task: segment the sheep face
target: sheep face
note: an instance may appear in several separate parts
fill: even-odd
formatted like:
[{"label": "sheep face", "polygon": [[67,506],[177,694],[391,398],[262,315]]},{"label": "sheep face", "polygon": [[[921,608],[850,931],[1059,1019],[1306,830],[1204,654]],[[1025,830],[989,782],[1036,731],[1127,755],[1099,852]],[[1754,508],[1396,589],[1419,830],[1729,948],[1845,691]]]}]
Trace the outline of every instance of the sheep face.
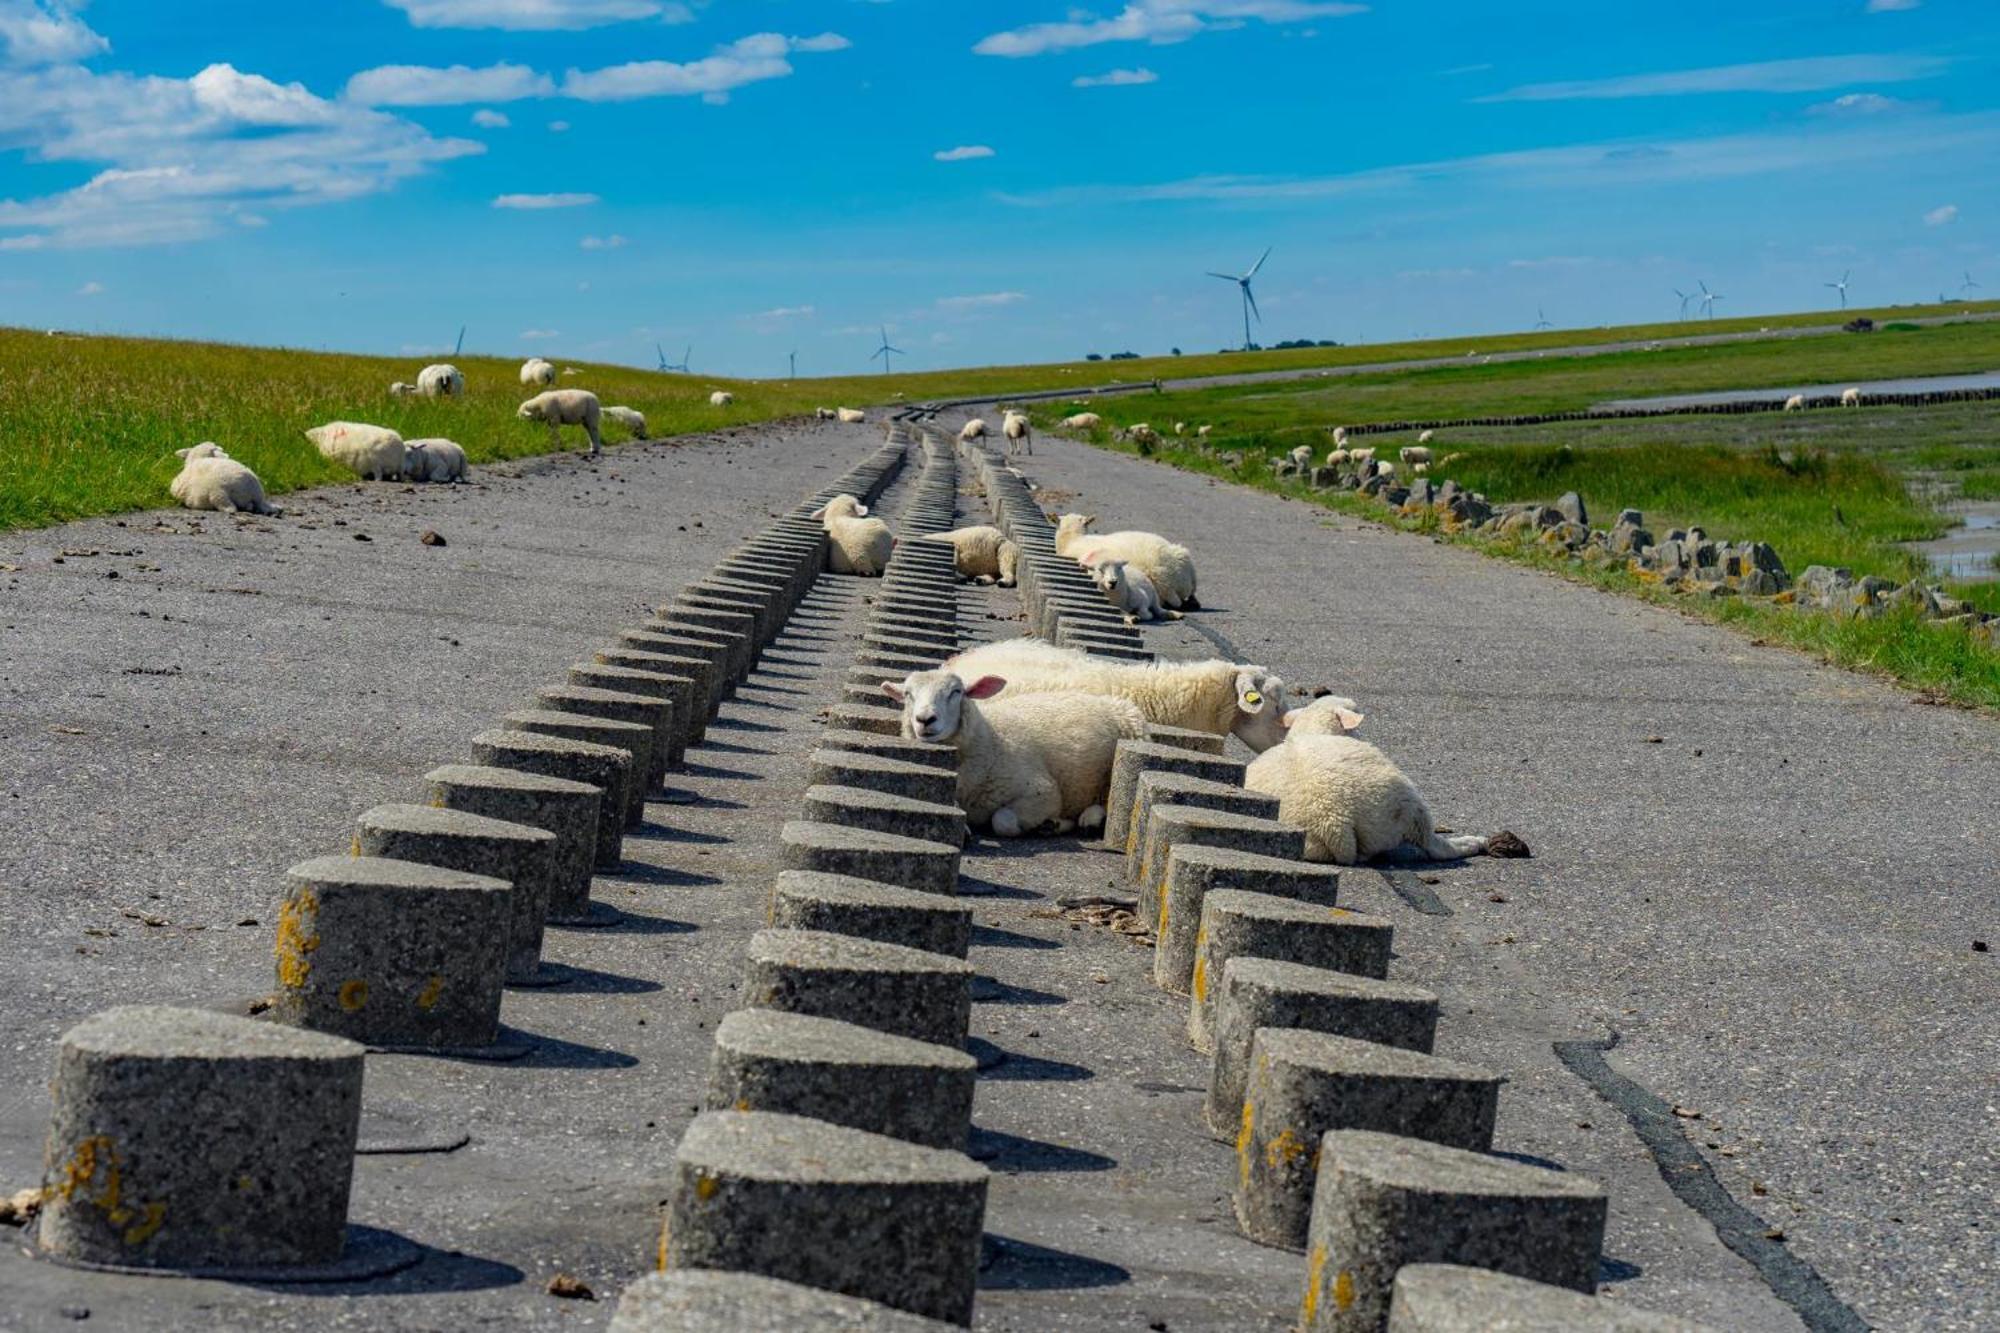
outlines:
[{"label": "sheep face", "polygon": [[870,512],[869,507],[861,503],[855,497],[843,494],[837,496],[807,517],[822,520],[830,518],[857,517],[867,517]]},{"label": "sheep face", "polygon": [[1365,717],[1354,700],[1329,694],[1317,698],[1307,706],[1286,712],[1281,719],[1282,726],[1292,735],[1345,735],[1359,728]]},{"label": "sheep face", "polygon": [[1237,708],[1232,733],[1253,750],[1262,753],[1285,740],[1284,681],[1279,677],[1258,666],[1245,666],[1238,671],[1235,683]]},{"label": "sheep face", "polygon": [[987,675],[968,685],[955,673],[940,670],[913,673],[900,682],[884,682],[882,688],[887,695],[901,704],[903,714],[902,729],[911,738],[935,742],[949,741],[957,735],[963,720],[964,704],[967,699],[986,699],[998,694],[1006,685],[1004,678]]},{"label": "sheep face", "polygon": [[1121,560],[1104,560],[1089,566],[1093,579],[1100,590],[1108,594],[1115,593],[1126,578],[1126,562]]},{"label": "sheep face", "polygon": [[543,416],[542,403],[537,399],[532,399],[521,404],[517,411],[518,418],[525,420],[541,420]]}]

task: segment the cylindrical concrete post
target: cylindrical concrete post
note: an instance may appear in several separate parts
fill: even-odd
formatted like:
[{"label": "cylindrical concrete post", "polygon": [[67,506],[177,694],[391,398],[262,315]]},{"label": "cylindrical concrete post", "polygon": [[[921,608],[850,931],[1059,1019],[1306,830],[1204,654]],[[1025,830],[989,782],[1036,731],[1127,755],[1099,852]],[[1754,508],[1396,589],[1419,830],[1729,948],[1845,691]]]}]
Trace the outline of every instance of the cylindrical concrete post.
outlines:
[{"label": "cylindrical concrete post", "polygon": [[[507,729],[612,747],[626,752],[630,760],[619,792],[620,830],[640,823],[649,786],[647,768],[650,758],[653,730],[650,724],[640,724],[603,717],[541,708],[519,710],[502,715],[501,722]],[[603,853],[603,836],[600,832],[600,857]]]},{"label": "cylindrical concrete post", "polygon": [[378,857],[441,867],[507,881],[512,887],[511,914],[506,957],[506,976],[509,983],[533,983],[540,978],[543,935],[553,888],[555,836],[541,828],[438,807],[410,804],[390,804],[372,808],[359,817],[352,851],[355,856]]},{"label": "cylindrical concrete post", "polygon": [[956,897],[838,874],[788,870],[776,876],[768,921],[773,928],[824,932],[862,937],[959,958],[966,957],[969,947],[972,906]]},{"label": "cylindrical concrete post", "polygon": [[566,921],[588,916],[598,812],[603,789],[592,784],[497,767],[480,765],[446,765],[425,774],[432,806],[544,829],[553,836],[545,920]]},{"label": "cylindrical concrete post", "polygon": [[[536,691],[536,708],[548,711],[636,725],[645,733],[631,738],[636,773],[640,778],[636,803],[628,804],[627,823],[631,828],[643,820],[645,799],[658,789],[664,777],[670,743],[671,707],[665,698],[629,692],[572,685],[542,687]],[[627,744],[623,741],[598,741],[602,743]]]},{"label": "cylindrical concrete post", "polygon": [[1138,775],[1144,771],[1172,771],[1240,786],[1246,765],[1238,761],[1201,754],[1175,745],[1140,740],[1121,740],[1116,747],[1106,808],[1105,847],[1121,852],[1130,851],[1138,832],[1131,824],[1131,814],[1137,791]]},{"label": "cylindrical concrete post", "polygon": [[1635,1308],[1621,1300],[1614,1301],[1484,1269],[1448,1264],[1419,1264],[1401,1268],[1395,1275],[1388,1316],[1388,1333],[1476,1333],[1480,1330],[1503,1329],[1529,1333],[1721,1333],[1711,1326]]},{"label": "cylindrical concrete post", "polygon": [[1327,907],[1238,890],[1215,890],[1204,899],[1190,986],[1188,1036],[1198,1051],[1211,1054],[1216,998],[1227,962],[1237,956],[1264,957],[1380,979],[1386,977],[1393,931],[1390,921],[1335,907]]},{"label": "cylindrical concrete post", "polygon": [[659,786],[667,772],[678,769],[683,763],[685,745],[681,723],[683,715],[693,707],[694,681],[688,677],[669,674],[631,665],[592,662],[572,664],[568,670],[568,683],[573,686],[652,697],[665,702],[666,708],[658,714],[653,765],[655,787]]},{"label": "cylindrical concrete post", "polygon": [[1143,922],[1157,922],[1163,885],[1171,848],[1187,844],[1223,847],[1285,859],[1303,859],[1305,840],[1303,831],[1274,819],[1187,806],[1166,804],[1152,806],[1140,835],[1142,850],[1138,856],[1137,913]]},{"label": "cylindrical concrete post", "polygon": [[744,997],[750,1006],[830,1018],[919,1040],[958,1047],[964,1043],[969,1023],[971,967],[960,959],[863,938],[803,930],[763,930],[753,935],[748,945]]},{"label": "cylindrical concrete post", "polygon": [[[561,778],[594,786],[599,790],[596,833],[592,843],[595,868],[614,869],[621,863],[626,789],[630,782],[631,754],[626,749],[523,730],[494,730],[475,734],[471,745],[477,764]],[[561,920],[562,899],[552,906],[551,920]],[[583,890],[587,903],[588,881]]]},{"label": "cylindrical concrete post", "polygon": [[1334,907],[1337,901],[1339,873],[1336,867],[1260,855],[1226,848],[1182,844],[1171,849],[1156,923],[1155,984],[1175,994],[1189,993],[1204,899],[1212,890],[1237,889]]},{"label": "cylindrical concrete post", "polygon": [[787,822],[781,829],[781,863],[786,870],[812,871],[851,876],[943,895],[956,895],[960,850],[958,846],[836,824],[803,820]]},{"label": "cylindrical concrete post", "polygon": [[773,1330],[825,1330],[830,1333],[950,1333],[956,1325],[903,1312],[878,1303],[749,1273],[688,1270],[649,1275],[623,1288],[607,1333],[769,1333]]}]

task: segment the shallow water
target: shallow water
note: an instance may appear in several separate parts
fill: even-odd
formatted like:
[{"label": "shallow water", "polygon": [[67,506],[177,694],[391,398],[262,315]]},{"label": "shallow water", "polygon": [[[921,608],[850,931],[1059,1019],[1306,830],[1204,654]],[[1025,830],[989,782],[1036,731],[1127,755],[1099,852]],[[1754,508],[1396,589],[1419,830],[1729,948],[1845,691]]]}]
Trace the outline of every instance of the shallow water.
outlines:
[{"label": "shallow water", "polygon": [[1939,538],[1910,544],[1911,549],[1927,558],[1935,576],[1951,580],[1985,582],[2000,580],[2000,567],[1993,562],[2000,551],[2000,501],[1954,501],[1940,506],[1942,513],[1959,521],[1958,525]]},{"label": "shallow water", "polygon": [[1781,402],[1795,394],[1808,398],[1839,395],[1852,386],[1865,394],[1882,393],[1909,394],[1972,389],[2000,389],[2000,370],[1981,373],[1848,382],[1839,384],[1797,385],[1704,393],[1613,400],[1597,404],[1598,409],[1665,408],[1685,407],[1734,402]]}]

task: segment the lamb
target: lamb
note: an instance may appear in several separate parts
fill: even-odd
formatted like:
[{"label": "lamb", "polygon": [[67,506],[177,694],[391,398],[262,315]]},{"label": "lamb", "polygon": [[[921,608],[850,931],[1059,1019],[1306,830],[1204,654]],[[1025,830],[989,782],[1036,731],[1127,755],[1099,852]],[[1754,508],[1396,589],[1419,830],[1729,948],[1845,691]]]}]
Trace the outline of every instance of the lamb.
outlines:
[{"label": "lamb", "polygon": [[1135,703],[1149,723],[1184,727],[1224,736],[1234,734],[1250,749],[1261,752],[1284,741],[1284,681],[1261,666],[1237,664],[1221,660],[1140,664],[1115,662],[1036,639],[1019,638],[972,648],[944,662],[943,667],[971,680],[990,674],[1004,677],[1008,695],[1072,691],[1115,696]]},{"label": "lamb", "polygon": [[725,407],[733,405],[735,400],[733,393],[721,390],[715,390],[709,396],[709,404],[713,407]]},{"label": "lamb", "polygon": [[1784,401],[1782,410],[1788,412],[1805,410],[1805,398],[1803,394],[1793,394]]},{"label": "lamb", "polygon": [[467,473],[467,458],[462,447],[446,438],[426,438],[406,441],[402,475],[407,480],[431,483],[454,483],[464,479]]},{"label": "lamb", "polygon": [[1858,387],[1847,387],[1841,395],[1841,406],[1846,407],[1859,407],[1861,403],[1861,395]]},{"label": "lamb", "polygon": [[1007,452],[1010,459],[1023,450],[1029,455],[1033,455],[1031,426],[1028,416],[1008,409],[1003,418],[1002,432],[1007,442]]},{"label": "lamb", "polygon": [[546,387],[553,384],[556,378],[556,368],[551,362],[539,357],[531,357],[522,364],[519,373],[519,381],[525,387],[541,386]]},{"label": "lamb", "polygon": [[1374,446],[1353,448],[1349,449],[1349,461],[1358,464],[1371,461],[1375,458],[1376,450]]},{"label": "lamb", "polygon": [[625,427],[632,438],[642,440],[647,437],[647,424],[644,416],[641,412],[626,406],[606,406],[601,409],[601,416],[616,422]]},{"label": "lamb", "polygon": [[457,398],[463,396],[465,384],[463,375],[457,368],[448,364],[440,363],[427,366],[419,373],[416,387],[417,395],[430,398],[446,397]]},{"label": "lamb", "polygon": [[1102,424],[1102,419],[1099,414],[1092,412],[1084,412],[1074,414],[1063,419],[1060,423],[1064,429],[1094,429]]},{"label": "lamb", "polygon": [[597,396],[590,391],[577,389],[555,389],[545,391],[522,403],[517,410],[517,416],[524,420],[539,420],[548,423],[551,449],[560,449],[560,427],[564,425],[581,425],[590,441],[589,456],[598,456],[602,451],[600,428],[601,408]]},{"label": "lamb", "polygon": [[853,496],[840,494],[807,517],[822,520],[830,538],[829,568],[836,573],[878,577],[884,572],[894,546],[894,538],[888,525],[880,519],[869,517],[869,509]]},{"label": "lamb", "polygon": [[1093,581],[1111,604],[1122,613],[1127,625],[1136,625],[1138,621],[1177,620],[1185,618],[1180,612],[1162,607],[1157,589],[1143,572],[1118,559],[1104,559],[1090,567]]},{"label": "lamb", "polygon": [[815,409],[815,417],[820,420],[835,420],[837,414],[833,408],[822,406]]},{"label": "lamb", "polygon": [[1348,463],[1352,457],[1349,450],[1342,448],[1338,448],[1328,451],[1325,462],[1328,467],[1339,467]]},{"label": "lamb", "polygon": [[981,525],[964,527],[944,532],[925,534],[916,540],[948,542],[955,548],[955,570],[962,577],[981,583],[996,583],[1004,587],[1015,586],[1018,563],[1018,549],[997,527]]},{"label": "lamb", "polygon": [[1196,569],[1190,551],[1153,533],[1131,530],[1085,536],[1085,531],[1095,517],[1067,513],[1058,519],[1055,541],[1057,552],[1085,564],[1106,557],[1126,560],[1153,582],[1164,605],[1175,610],[1198,609]]},{"label": "lamb", "polygon": [[900,682],[884,682],[883,691],[903,706],[902,734],[908,738],[950,743],[958,752],[957,801],[971,825],[989,827],[997,837],[1011,838],[1045,829],[1057,834],[1101,828],[1117,743],[1144,736],[1145,719],[1138,707],[1126,700],[1073,691],[1051,691],[995,700],[1009,682],[993,674],[975,677],[970,685],[950,670],[915,672]]},{"label": "lamb", "polygon": [[401,478],[405,448],[400,434],[387,428],[360,423],[336,421],[308,429],[304,433],[325,459],[349,468],[358,476],[387,481]]},{"label": "lamb", "polygon": [[1428,447],[1406,446],[1399,449],[1398,455],[1401,462],[1410,465],[1431,463],[1433,456],[1432,452]]},{"label": "lamb", "polygon": [[389,391],[392,397],[405,398],[416,395],[417,391],[416,386],[406,382],[397,381],[390,384]]},{"label": "lamb", "polygon": [[1311,466],[1312,450],[1309,446],[1301,445],[1289,451],[1288,457],[1295,469],[1302,473]]},{"label": "lamb", "polygon": [[1435,431],[1427,429],[1420,432],[1418,436],[1418,441],[1420,445],[1429,443],[1433,439]]},{"label": "lamb", "polygon": [[975,417],[968,420],[961,428],[958,438],[963,442],[968,442],[983,437],[987,434],[987,425],[982,418]]},{"label": "lamb", "polygon": [[177,450],[176,455],[183,460],[182,469],[169,484],[169,494],[186,508],[230,513],[241,511],[281,517],[283,509],[268,502],[259,479],[251,469],[230,457],[215,443],[204,442],[194,446]]},{"label": "lamb", "polygon": [[1417,787],[1376,747],[1345,734],[1363,720],[1351,701],[1328,695],[1283,716],[1287,739],[1252,761],[1245,774],[1244,787],[1279,799],[1279,819],[1306,831],[1305,860],[1350,865],[1409,846],[1428,859],[1447,860],[1487,852],[1490,839],[1479,836],[1437,834],[1433,817]]}]

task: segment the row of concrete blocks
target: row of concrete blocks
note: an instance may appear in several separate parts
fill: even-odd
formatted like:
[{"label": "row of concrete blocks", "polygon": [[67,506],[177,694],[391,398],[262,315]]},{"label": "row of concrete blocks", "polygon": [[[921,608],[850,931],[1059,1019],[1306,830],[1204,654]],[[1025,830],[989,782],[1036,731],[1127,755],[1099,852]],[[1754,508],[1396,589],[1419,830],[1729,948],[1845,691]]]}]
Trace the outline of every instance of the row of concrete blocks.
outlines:
[{"label": "row of concrete blocks", "polygon": [[[1308,1330],[1487,1327],[1508,1311],[1550,1314],[1549,1328],[1624,1329],[1625,1312],[1573,1294],[1594,1292],[1607,1208],[1605,1192],[1591,1181],[1490,1157],[1501,1078],[1487,1070],[1431,1055],[1440,1005],[1435,993],[1387,979],[1392,923],[1338,907],[1338,871],[1303,861],[1303,834],[1278,820],[1275,800],[1241,787],[1245,764],[1221,756],[1221,737],[1160,731],[1146,740],[1119,743],[1107,805],[1105,846],[1123,855],[1141,919],[1155,924],[1154,980],[1162,989],[1189,996],[1188,1040],[1213,1060],[1204,1114],[1209,1130],[1238,1151],[1232,1201],[1240,1227],[1252,1240],[1309,1255],[1301,1326]],[[1426,1262],[1466,1266],[1531,1280],[1513,1283],[1451,1279],[1396,1295],[1397,1270]],[[1500,1304],[1477,1312],[1483,1322],[1453,1323],[1444,1317],[1468,1291]]]},{"label": "row of concrete blocks", "polygon": [[[970,909],[955,896],[965,817],[956,803],[956,751],[899,737],[878,682],[938,664],[956,646],[954,569],[949,545],[901,541],[892,556],[847,687],[868,690],[836,708],[832,727],[811,755],[802,817],[781,830],[782,862],[766,911],[770,926],[750,940],[743,988],[746,1006],[718,1024],[705,1105],[678,1145],[660,1252],[662,1272],[627,1288],[612,1327],[634,1333],[690,1328],[844,1327],[894,1329],[964,1326],[972,1318],[988,1173],[967,1155],[977,1060],[965,1050],[971,1010]],[[897,520],[905,536],[953,527],[955,474],[950,455],[925,433],[926,466]]]},{"label": "row of concrete blocks", "polygon": [[[641,799],[701,734],[715,707],[781,627],[824,566],[824,533],[805,517],[825,496],[807,502],[729,556],[643,629],[631,631],[474,743],[474,764],[447,765],[426,775],[428,804],[379,806],[360,817],[350,856],[321,858],[293,868],[275,940],[280,987],[270,1023],[216,1011],[133,1005],[102,1012],[66,1031],[59,1048],[35,1251],[58,1262],[94,1268],[276,1280],[362,1279],[415,1262],[415,1245],[347,1222],[367,1047],[430,1050],[493,1047],[502,985],[545,982],[539,950],[544,923],[588,921],[591,870],[617,866],[635,790]],[[884,448],[835,484],[872,497],[892,480],[903,452]]]},{"label": "row of concrete blocks", "polygon": [[1053,527],[1018,474],[998,453],[975,442],[966,442],[961,446],[978,473],[996,524],[1020,552],[1016,579],[1032,632],[1045,639],[1109,658],[1128,661],[1152,661],[1140,635],[1107,601],[1076,562],[1055,552]]}]

